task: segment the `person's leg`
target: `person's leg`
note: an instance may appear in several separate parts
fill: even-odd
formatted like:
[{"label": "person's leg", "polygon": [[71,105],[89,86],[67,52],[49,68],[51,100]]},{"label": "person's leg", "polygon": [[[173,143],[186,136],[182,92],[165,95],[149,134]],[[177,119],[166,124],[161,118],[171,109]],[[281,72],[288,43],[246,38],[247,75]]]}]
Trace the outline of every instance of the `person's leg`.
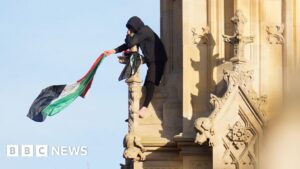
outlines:
[{"label": "person's leg", "polygon": [[145,80],[144,86],[146,90],[145,93],[145,99],[141,109],[139,111],[139,117],[142,118],[145,116],[147,108],[149,104],[152,99],[154,91],[155,85],[156,67],[154,63],[147,64],[148,68]]},{"label": "person's leg", "polygon": [[148,81],[146,81],[144,85],[145,89],[146,89],[145,93],[145,97],[144,102],[142,107],[139,111],[139,117],[142,118],[145,116],[147,108],[148,108],[149,104],[152,99],[154,92],[155,86],[154,82]]},{"label": "person's leg", "polygon": [[148,82],[145,83],[146,92],[145,94],[145,98],[143,106],[144,107],[148,108],[148,106],[153,96],[155,86],[153,82],[148,81]]},{"label": "person's leg", "polygon": [[155,86],[158,86],[160,83],[161,79],[163,75],[166,62],[165,62],[161,61],[163,62],[158,62],[150,64],[149,64],[145,81],[144,85],[146,89],[145,98],[142,108],[139,110],[139,114],[140,118],[143,118],[145,115],[149,104],[152,99],[154,92]]}]

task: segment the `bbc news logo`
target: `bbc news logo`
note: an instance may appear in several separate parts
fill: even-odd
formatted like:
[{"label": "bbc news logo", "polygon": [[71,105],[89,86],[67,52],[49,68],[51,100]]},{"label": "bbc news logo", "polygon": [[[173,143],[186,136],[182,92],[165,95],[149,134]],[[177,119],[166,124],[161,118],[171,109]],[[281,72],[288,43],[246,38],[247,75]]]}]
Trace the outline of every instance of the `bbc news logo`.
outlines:
[{"label": "bbc news logo", "polygon": [[7,145],[6,147],[7,153],[7,157],[39,157],[58,156],[87,156],[88,154],[88,150],[87,146],[58,146],[38,145]]}]

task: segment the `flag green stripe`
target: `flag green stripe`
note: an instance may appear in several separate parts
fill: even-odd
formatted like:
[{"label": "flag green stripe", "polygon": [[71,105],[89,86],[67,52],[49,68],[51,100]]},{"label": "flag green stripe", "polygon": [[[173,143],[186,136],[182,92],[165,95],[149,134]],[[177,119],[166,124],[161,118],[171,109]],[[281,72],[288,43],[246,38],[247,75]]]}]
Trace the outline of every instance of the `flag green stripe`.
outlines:
[{"label": "flag green stripe", "polygon": [[86,77],[86,78],[81,81],[77,90],[74,92],[60,99],[59,99],[52,103],[47,106],[42,112],[42,114],[48,116],[52,116],[58,113],[69,105],[79,96],[84,92],[88,84],[92,79],[95,74],[98,67],[103,60],[105,58],[102,58],[97,65]]},{"label": "flag green stripe", "polygon": [[84,87],[83,85],[80,85],[78,89],[74,92],[58,100],[57,100],[53,103],[49,104],[42,112],[42,114],[48,116],[52,116],[58,113],[70,104],[79,96],[81,92]]}]

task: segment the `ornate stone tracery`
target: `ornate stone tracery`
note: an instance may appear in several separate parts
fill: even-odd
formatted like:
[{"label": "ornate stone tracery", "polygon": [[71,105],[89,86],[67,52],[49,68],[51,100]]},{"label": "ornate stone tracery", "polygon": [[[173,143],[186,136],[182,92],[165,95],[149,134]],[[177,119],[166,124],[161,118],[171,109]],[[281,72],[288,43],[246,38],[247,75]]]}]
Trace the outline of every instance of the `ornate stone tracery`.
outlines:
[{"label": "ornate stone tracery", "polygon": [[232,164],[236,166],[236,168],[254,168],[257,166],[257,162],[258,160],[255,151],[257,149],[259,140],[259,133],[253,125],[247,117],[246,113],[241,110],[238,112],[239,120],[235,121],[232,126],[230,124],[229,126],[227,134],[222,138],[223,145],[225,148],[224,155],[223,153],[224,164],[227,166]]},{"label": "ornate stone tracery", "polygon": [[[209,117],[202,117],[195,120],[195,127],[197,134],[195,139],[195,143],[202,144],[209,140],[209,145],[213,146],[214,151],[218,152],[214,155],[214,162],[221,166],[227,167],[231,164],[233,168],[253,168],[257,163],[257,157],[253,150],[257,148],[256,142],[257,143],[259,133],[256,128],[261,128],[265,117],[263,105],[266,101],[266,96],[258,97],[252,87],[253,75],[253,70],[249,69],[248,63],[244,56],[244,49],[245,45],[252,42],[254,37],[245,37],[243,34],[246,20],[241,11],[237,10],[232,20],[235,26],[235,32],[233,36],[223,35],[224,41],[234,45],[234,56],[231,60],[233,66],[233,70],[223,70],[223,79],[226,84],[226,91],[221,98],[213,94],[210,95],[210,104],[214,107]],[[230,123],[231,119],[237,119],[231,122]],[[257,119],[257,121],[252,119]],[[222,162],[217,162],[221,160]]]},{"label": "ornate stone tracery", "polygon": [[235,149],[240,149],[241,147],[242,146],[248,143],[252,137],[253,134],[252,134],[250,130],[251,128],[243,126],[240,121],[238,121],[232,126],[233,127],[229,126],[229,130],[226,136],[232,143]]}]

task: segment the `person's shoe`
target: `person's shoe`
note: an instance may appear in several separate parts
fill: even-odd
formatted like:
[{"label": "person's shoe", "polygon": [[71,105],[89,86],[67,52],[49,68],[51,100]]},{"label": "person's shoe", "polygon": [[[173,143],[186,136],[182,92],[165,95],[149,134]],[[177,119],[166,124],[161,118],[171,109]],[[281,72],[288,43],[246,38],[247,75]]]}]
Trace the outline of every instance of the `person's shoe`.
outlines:
[{"label": "person's shoe", "polygon": [[146,114],[147,110],[147,108],[145,107],[143,107],[139,110],[138,115],[139,113],[139,118],[144,118]]},{"label": "person's shoe", "polygon": [[126,119],[125,118],[125,122],[128,122],[130,120]]}]

